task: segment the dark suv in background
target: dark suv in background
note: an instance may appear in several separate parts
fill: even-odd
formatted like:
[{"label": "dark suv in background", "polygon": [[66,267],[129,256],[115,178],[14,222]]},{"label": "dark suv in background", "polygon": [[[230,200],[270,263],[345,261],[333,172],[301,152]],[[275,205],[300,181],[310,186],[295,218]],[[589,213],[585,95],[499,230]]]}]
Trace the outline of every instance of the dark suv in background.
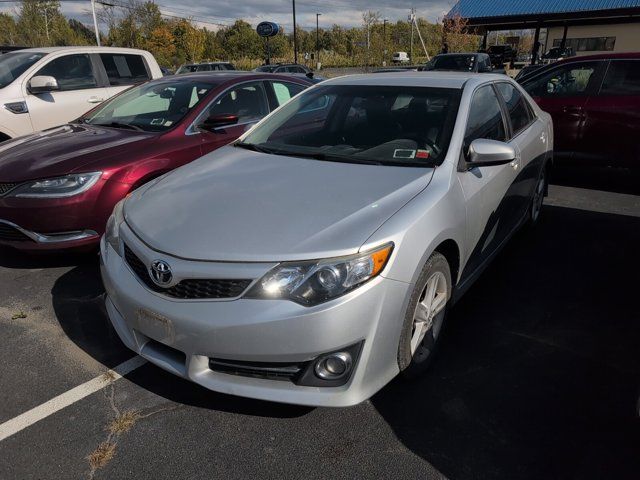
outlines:
[{"label": "dark suv in background", "polygon": [[522,80],[522,85],[543,110],[552,115],[555,135],[555,159],[574,161],[582,165],[627,167],[637,169],[640,165],[640,81],[640,52],[573,57],[548,65]]},{"label": "dark suv in background", "polygon": [[495,45],[488,47],[487,52],[491,60],[492,65],[496,68],[502,68],[504,64],[512,63],[516,61],[518,55],[517,51],[510,45]]},{"label": "dark suv in background", "polygon": [[424,66],[417,69],[420,71],[459,71],[479,73],[491,72],[493,70],[489,55],[485,53],[449,53],[436,55],[433,59]]}]

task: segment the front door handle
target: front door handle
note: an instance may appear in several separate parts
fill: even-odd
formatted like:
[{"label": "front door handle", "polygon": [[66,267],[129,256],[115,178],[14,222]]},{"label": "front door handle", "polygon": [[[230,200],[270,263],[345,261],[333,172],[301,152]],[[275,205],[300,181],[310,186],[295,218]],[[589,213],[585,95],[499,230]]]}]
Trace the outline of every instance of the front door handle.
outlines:
[{"label": "front door handle", "polygon": [[96,97],[90,97],[88,100],[89,103],[100,103],[104,101],[104,98]]}]

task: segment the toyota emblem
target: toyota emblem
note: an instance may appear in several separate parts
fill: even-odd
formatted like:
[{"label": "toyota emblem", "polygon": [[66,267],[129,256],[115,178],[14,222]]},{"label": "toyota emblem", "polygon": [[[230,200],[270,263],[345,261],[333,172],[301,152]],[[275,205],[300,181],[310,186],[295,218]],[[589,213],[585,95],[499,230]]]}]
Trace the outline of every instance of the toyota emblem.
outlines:
[{"label": "toyota emblem", "polygon": [[173,277],[172,273],[171,268],[167,262],[160,260],[156,260],[152,262],[150,269],[150,276],[154,283],[158,285],[163,287],[168,286],[171,282]]}]

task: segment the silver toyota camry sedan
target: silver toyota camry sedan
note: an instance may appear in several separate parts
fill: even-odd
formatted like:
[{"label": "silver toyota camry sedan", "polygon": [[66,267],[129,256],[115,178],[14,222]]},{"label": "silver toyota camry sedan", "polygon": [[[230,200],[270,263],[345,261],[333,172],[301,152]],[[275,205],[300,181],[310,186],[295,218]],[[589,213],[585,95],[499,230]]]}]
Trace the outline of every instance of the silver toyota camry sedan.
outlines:
[{"label": "silver toyota camry sedan", "polygon": [[230,145],[143,186],[115,207],[101,245],[102,274],[107,293],[106,307],[114,327],[127,346],[156,365],[214,391],[272,401],[319,406],[349,406],[369,398],[399,373],[412,377],[426,369],[437,345],[449,307],[473,282],[519,227],[536,222],[540,214],[553,150],[552,121],[515,82],[503,75],[434,72],[349,76],[323,82],[293,98]]}]

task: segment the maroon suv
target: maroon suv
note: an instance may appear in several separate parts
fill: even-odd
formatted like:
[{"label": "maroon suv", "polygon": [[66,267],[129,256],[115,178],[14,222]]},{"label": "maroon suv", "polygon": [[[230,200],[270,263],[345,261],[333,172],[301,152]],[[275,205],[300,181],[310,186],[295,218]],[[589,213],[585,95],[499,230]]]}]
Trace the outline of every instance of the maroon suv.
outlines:
[{"label": "maroon suv", "polygon": [[236,139],[251,125],[287,100],[312,84],[309,79],[267,74],[234,72],[230,73],[202,73],[162,78],[131,89],[104,103],[73,123],[15,139],[0,145],[0,244],[27,250],[55,250],[96,246],[114,205],[131,191],[154,178],[202,156]]},{"label": "maroon suv", "polygon": [[541,107],[553,116],[555,157],[558,160],[573,160],[582,164],[636,168],[640,167],[640,72],[640,53],[622,53],[575,57],[555,63],[541,69],[522,81],[522,85]]}]

